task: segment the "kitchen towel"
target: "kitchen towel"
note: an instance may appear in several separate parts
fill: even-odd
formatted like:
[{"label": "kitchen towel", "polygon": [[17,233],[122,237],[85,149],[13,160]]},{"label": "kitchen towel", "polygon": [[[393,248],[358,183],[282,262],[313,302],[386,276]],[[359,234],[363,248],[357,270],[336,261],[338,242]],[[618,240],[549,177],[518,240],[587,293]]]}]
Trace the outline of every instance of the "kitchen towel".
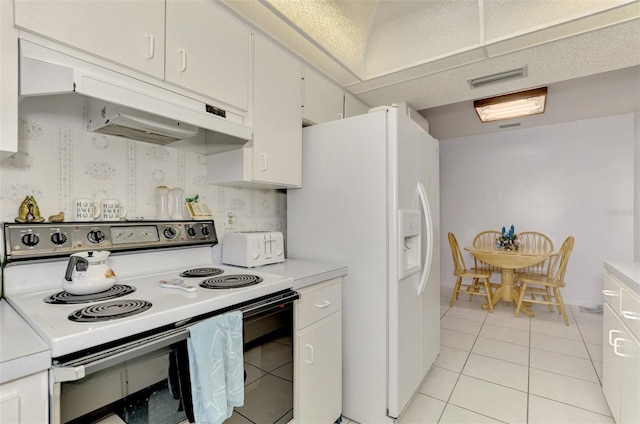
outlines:
[{"label": "kitchen towel", "polygon": [[190,336],[187,341],[193,406],[195,421],[199,424],[216,424],[221,423],[232,415],[234,406],[244,406],[244,382],[243,339],[242,334],[243,324],[241,311],[234,311],[229,313],[216,316],[190,327]]}]

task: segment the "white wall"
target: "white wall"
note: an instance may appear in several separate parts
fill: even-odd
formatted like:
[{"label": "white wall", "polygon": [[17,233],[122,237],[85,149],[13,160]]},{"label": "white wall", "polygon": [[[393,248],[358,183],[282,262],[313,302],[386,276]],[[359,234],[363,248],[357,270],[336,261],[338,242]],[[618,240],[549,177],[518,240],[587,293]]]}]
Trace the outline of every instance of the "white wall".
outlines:
[{"label": "white wall", "polygon": [[449,230],[455,234],[461,246],[470,245],[475,234],[483,230],[515,225],[516,231],[540,231],[550,236],[557,248],[568,235],[575,235],[576,241],[566,274],[567,287],[562,292],[567,304],[589,305],[602,303],[602,263],[604,259],[632,260],[634,255],[634,161],[637,134],[635,114],[620,115],[507,132],[444,140],[440,144],[441,222],[441,265],[443,286],[453,287],[452,262],[447,237]]}]

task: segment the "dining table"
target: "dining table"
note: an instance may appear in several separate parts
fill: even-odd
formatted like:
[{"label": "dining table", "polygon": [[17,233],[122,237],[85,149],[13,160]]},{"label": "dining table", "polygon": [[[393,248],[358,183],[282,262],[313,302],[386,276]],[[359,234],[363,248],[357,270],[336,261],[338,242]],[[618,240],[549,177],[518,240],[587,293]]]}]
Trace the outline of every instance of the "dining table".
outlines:
[{"label": "dining table", "polygon": [[[535,265],[556,254],[555,252],[546,252],[538,250],[523,248],[516,250],[507,250],[493,246],[468,246],[463,249],[469,252],[477,259],[490,265],[500,268],[501,272],[501,284],[493,295],[491,302],[492,307],[500,300],[511,303],[515,307],[520,294],[518,289],[514,284],[514,274],[516,269],[523,268]],[[520,310],[530,317],[534,316],[534,312],[524,307]],[[489,309],[489,303],[481,305],[483,309]]]}]

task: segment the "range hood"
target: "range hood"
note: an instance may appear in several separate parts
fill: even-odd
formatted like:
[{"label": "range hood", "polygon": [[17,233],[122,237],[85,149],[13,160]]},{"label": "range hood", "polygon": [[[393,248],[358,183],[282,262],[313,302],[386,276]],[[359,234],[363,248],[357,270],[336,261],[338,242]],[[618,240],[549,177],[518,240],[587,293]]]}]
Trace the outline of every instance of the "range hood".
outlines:
[{"label": "range hood", "polygon": [[206,132],[206,141],[225,146],[224,150],[242,147],[251,137],[251,128],[242,123],[243,118],[236,114],[228,113],[216,105],[208,104],[187,96],[78,59],[25,40],[20,40],[20,97],[76,93],[85,97],[85,130],[120,136],[131,139],[166,145],[193,137],[201,130]]}]

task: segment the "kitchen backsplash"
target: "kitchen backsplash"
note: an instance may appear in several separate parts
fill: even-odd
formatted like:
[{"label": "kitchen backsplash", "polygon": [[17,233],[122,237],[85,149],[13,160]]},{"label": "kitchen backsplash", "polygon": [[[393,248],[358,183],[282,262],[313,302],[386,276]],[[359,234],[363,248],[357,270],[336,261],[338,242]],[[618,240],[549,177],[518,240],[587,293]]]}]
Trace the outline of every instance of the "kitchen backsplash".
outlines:
[{"label": "kitchen backsplash", "polygon": [[118,198],[127,210],[127,219],[154,219],[156,208],[155,188],[160,185],[183,188],[185,197],[199,196],[199,202],[205,202],[212,212],[219,238],[223,238],[224,231],[258,231],[265,230],[286,232],[286,192],[281,190],[240,188],[212,185],[207,183],[205,162],[207,156],[152,144],[87,132],[82,130],[35,120],[21,119],[19,130],[19,152],[0,163],[0,220],[13,222],[18,214],[18,209],[25,196],[33,195],[38,204],[41,214],[45,219],[61,211],[65,213],[65,221],[70,221],[72,200],[81,197],[93,198],[97,202],[104,198]]}]

